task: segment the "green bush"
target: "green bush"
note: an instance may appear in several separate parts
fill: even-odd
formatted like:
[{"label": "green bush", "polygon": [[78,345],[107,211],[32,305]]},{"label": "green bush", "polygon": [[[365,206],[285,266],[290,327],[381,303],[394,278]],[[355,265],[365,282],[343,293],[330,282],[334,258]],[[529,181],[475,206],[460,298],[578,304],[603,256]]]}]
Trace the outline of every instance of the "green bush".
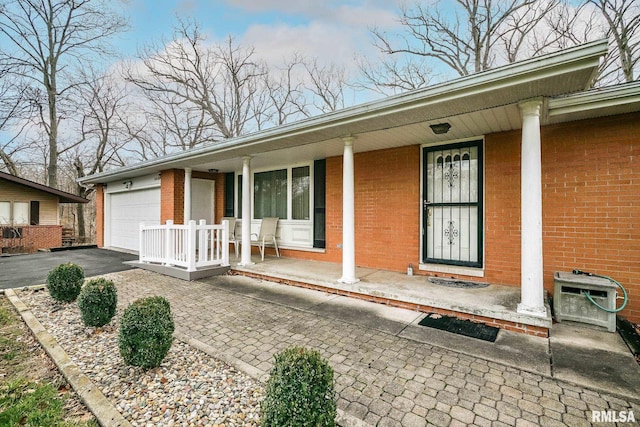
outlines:
[{"label": "green bush", "polygon": [[127,365],[139,366],[145,368],[153,368],[159,366],[171,347],[174,329],[174,324],[169,303],[165,298],[157,296],[138,299],[125,309],[121,321],[119,337],[119,345],[120,353]]},{"label": "green bush", "polygon": [[76,300],[81,290],[84,279],[84,270],[80,266],[70,263],[59,265],[49,272],[46,282],[51,297],[58,301],[65,302],[71,302]]},{"label": "green bush", "polygon": [[78,303],[84,325],[88,327],[100,327],[109,323],[114,316],[116,311],[117,301],[117,291],[115,286],[112,281],[101,278],[88,281],[83,287],[78,297]]},{"label": "green bush", "polygon": [[293,347],[283,351],[275,356],[275,363],[270,373],[270,377],[267,383],[265,398],[261,404],[261,418],[263,426],[335,426],[336,407],[333,370],[326,360],[322,358],[318,352],[299,347]]}]

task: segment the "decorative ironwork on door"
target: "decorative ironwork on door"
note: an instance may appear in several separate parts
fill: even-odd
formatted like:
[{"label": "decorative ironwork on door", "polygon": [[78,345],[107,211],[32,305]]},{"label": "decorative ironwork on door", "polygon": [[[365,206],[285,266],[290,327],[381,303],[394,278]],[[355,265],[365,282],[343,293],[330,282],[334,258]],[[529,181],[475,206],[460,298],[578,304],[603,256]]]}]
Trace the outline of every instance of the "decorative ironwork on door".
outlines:
[{"label": "decorative ironwork on door", "polygon": [[423,211],[424,225],[423,256],[425,262],[430,262],[470,266],[482,266],[482,205],[482,163],[481,140],[470,143],[442,147],[424,148],[423,153],[424,165],[424,190]]}]

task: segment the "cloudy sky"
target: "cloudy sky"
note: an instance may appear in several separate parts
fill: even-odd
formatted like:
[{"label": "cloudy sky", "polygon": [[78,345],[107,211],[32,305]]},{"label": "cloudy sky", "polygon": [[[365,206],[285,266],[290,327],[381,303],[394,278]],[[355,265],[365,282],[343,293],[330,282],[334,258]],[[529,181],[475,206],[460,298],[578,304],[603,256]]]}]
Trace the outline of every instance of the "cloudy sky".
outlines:
[{"label": "cloudy sky", "polygon": [[137,48],[149,43],[170,39],[178,16],[197,20],[204,31],[212,41],[219,41],[231,35],[241,44],[254,46],[258,55],[270,62],[278,63],[295,52],[332,61],[350,67],[354,66],[354,54],[365,56],[376,54],[370,42],[369,29],[374,26],[391,29],[397,26],[398,7],[395,0],[173,0],[128,0],[122,6],[129,17],[132,29],[117,40],[116,47],[124,56],[134,56]]}]

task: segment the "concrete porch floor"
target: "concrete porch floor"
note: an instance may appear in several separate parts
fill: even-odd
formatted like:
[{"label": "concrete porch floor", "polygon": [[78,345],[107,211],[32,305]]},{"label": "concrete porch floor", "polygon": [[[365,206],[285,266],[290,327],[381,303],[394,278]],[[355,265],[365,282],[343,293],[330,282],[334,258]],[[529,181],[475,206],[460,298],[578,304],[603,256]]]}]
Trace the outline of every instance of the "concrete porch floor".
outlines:
[{"label": "concrete porch floor", "polygon": [[[253,256],[253,266],[238,266],[238,260],[232,258],[231,263],[232,270],[246,275],[301,285],[307,284],[343,295],[354,296],[392,305],[424,311],[432,311],[438,309],[467,315],[474,320],[512,330],[521,329],[520,331],[536,335],[542,334],[527,331],[527,327],[550,329],[553,324],[549,308],[545,317],[538,317],[517,313],[516,308],[520,298],[520,288],[493,284],[483,288],[456,288],[435,284],[428,281],[426,276],[420,275],[409,276],[405,274],[383,270],[357,267],[356,274],[360,282],[350,285],[337,282],[342,274],[342,266],[338,263],[334,263],[267,256],[263,262],[259,257]],[[503,322],[516,324],[513,328],[506,326]]]}]

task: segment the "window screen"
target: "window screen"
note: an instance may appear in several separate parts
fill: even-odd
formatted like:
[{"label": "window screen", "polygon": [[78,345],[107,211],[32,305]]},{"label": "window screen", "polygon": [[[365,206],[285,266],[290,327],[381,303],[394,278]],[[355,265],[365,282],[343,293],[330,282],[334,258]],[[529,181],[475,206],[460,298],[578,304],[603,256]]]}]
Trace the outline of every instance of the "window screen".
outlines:
[{"label": "window screen", "polygon": [[287,219],[287,169],[256,173],[254,176],[254,219],[260,219],[266,217],[277,217]]},{"label": "window screen", "polygon": [[310,190],[309,192],[310,184],[310,169],[310,166],[292,168],[292,219],[297,220],[310,220],[309,211],[310,202],[309,198]]},{"label": "window screen", "polygon": [[14,224],[19,225],[29,225],[29,202],[14,202],[13,207],[13,214]]},{"label": "window screen", "polygon": [[0,224],[2,224],[6,225],[11,224],[11,203],[7,201],[0,201]]}]

